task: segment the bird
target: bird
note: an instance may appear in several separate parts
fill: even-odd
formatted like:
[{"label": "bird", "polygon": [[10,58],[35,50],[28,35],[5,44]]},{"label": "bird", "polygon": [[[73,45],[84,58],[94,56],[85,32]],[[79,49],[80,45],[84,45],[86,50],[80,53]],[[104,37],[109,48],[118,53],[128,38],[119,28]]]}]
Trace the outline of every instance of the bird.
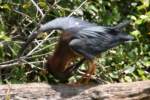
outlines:
[{"label": "bird", "polygon": [[[88,21],[86,21],[76,17],[60,17],[52,20],[44,24],[40,25],[37,31],[33,32],[29,37],[27,41],[22,47],[20,55],[23,55],[27,47],[36,37],[39,33],[45,32],[53,30],[61,30],[62,32],[59,37],[60,37],[55,48],[53,55],[49,56],[47,60],[46,66],[46,70],[61,82],[65,82],[72,76],[73,76],[74,71],[75,73],[79,67],[85,62],[87,62],[88,67],[86,71],[86,74],[83,75],[81,81],[79,82],[86,83],[90,80],[91,76],[91,75],[95,74],[96,66],[95,60],[97,56],[106,51],[123,43],[129,41],[133,40],[133,36],[122,31],[124,27],[128,26],[130,22],[129,20],[124,21],[117,25],[113,26],[101,26],[95,23],[91,23]],[[70,63],[74,61],[79,58],[81,59],[77,62],[73,64]]]}]

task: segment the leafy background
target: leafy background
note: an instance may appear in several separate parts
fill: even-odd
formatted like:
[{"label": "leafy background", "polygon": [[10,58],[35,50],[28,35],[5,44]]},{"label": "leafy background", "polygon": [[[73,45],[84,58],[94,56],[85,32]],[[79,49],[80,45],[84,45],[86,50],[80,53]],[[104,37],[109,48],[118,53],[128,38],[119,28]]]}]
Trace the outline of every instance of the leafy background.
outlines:
[{"label": "leafy background", "polygon": [[[121,45],[106,52],[96,59],[97,65],[96,76],[106,83],[121,82],[129,82],[141,80],[146,80],[150,79],[150,44],[150,6],[149,8],[150,0],[84,0],[34,0],[35,2],[40,8],[45,15],[45,17],[41,22],[44,23],[58,17],[63,16],[70,16],[68,15],[76,16],[88,21],[97,23],[98,25],[112,26],[124,20],[128,19],[132,20],[131,25],[126,28],[125,31],[134,36],[135,40],[132,42]],[[53,53],[55,45],[59,36],[60,32],[48,33],[44,33],[40,34],[36,40],[29,46],[26,54],[31,53],[22,61],[15,61],[22,44],[26,41],[28,37],[36,26],[39,21],[41,21],[42,16],[33,3],[32,0],[0,0],[0,84],[9,83],[14,83],[37,82],[46,81],[52,83],[54,83],[58,81],[50,75],[49,76],[43,75],[44,64],[48,55]],[[44,43],[35,50],[31,52],[44,38],[48,38]],[[70,79],[71,82],[73,82],[81,76],[77,74]],[[80,67],[83,69],[86,67],[86,64]]]}]

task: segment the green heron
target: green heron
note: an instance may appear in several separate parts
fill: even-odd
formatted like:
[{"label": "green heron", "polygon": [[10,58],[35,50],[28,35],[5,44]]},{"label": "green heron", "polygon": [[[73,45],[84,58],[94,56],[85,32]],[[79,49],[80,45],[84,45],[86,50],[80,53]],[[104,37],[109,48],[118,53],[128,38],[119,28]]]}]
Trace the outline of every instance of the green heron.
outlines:
[{"label": "green heron", "polygon": [[[83,80],[85,81],[89,81],[91,75],[94,74],[96,67],[94,60],[95,57],[101,53],[106,51],[124,42],[129,41],[133,39],[133,37],[126,33],[122,32],[122,28],[123,28],[129,24],[129,21],[125,21],[115,26],[111,27],[100,26],[94,23],[91,23],[87,21],[84,21],[78,18],[72,17],[60,17],[48,22],[45,24],[40,26],[37,30],[37,31],[32,34],[31,35],[24,46],[22,48],[21,54],[23,54],[25,50],[26,47],[36,38],[37,34],[43,32],[52,30],[56,29],[57,30],[62,30],[62,33],[59,40],[57,44],[53,55],[49,57],[46,65],[47,67],[48,72],[61,81],[68,80],[69,77],[71,77],[73,72],[77,70],[84,61],[88,61],[88,68],[86,73],[87,74],[83,76]],[[75,64],[71,65],[69,64],[73,61],[79,57],[81,57],[81,60]]]}]

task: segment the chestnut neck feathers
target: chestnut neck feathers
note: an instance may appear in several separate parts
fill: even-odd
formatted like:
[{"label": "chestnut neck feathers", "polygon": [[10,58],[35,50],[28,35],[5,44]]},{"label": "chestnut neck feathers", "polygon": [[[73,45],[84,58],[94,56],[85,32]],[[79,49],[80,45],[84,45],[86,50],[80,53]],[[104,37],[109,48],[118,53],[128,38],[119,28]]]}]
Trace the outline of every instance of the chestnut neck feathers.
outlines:
[{"label": "chestnut neck feathers", "polygon": [[68,45],[69,41],[70,41],[69,38],[71,37],[65,37],[64,39],[64,35],[66,35],[69,33],[63,33],[60,38],[57,45],[56,44],[56,48],[52,56],[48,58],[47,64],[47,68],[49,72],[53,74],[54,76],[58,78],[62,76],[63,75],[65,75],[64,72],[68,67],[70,63],[74,58],[75,60],[76,55]]}]

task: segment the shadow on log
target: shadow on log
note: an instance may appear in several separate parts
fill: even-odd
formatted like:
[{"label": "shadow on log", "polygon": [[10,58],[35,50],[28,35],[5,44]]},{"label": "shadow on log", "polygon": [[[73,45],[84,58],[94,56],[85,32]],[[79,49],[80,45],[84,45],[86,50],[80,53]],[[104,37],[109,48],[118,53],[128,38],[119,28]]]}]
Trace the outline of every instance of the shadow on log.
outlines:
[{"label": "shadow on log", "polygon": [[71,86],[63,84],[54,85],[50,85],[45,83],[37,83],[19,84],[14,84],[4,85],[0,85],[0,100],[150,100],[150,80],[146,81],[142,81],[130,83],[118,83],[102,85],[89,85]]}]

